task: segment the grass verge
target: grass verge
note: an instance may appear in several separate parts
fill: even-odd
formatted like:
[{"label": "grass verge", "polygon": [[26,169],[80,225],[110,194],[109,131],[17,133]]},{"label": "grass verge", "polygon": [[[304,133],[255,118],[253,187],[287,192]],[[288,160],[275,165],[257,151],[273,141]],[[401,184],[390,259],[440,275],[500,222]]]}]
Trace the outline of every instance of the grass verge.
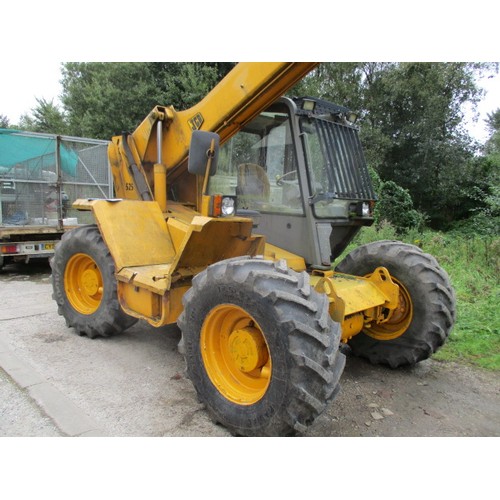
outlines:
[{"label": "grass verge", "polygon": [[422,250],[433,255],[449,275],[457,297],[457,321],[445,345],[432,358],[437,360],[465,362],[490,370],[500,370],[500,285],[499,281],[500,271],[500,237],[466,237],[456,233],[443,234],[431,231],[420,233],[409,233],[403,237],[397,236],[393,228],[386,223],[379,228],[364,228],[349,247],[344,254],[361,244],[384,239],[394,239],[420,246]]}]

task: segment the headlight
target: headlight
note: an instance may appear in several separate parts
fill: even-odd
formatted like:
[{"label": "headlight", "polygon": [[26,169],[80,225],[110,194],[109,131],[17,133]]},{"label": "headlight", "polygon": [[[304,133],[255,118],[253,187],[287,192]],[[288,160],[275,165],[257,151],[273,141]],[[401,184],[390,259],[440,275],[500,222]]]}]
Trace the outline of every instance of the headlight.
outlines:
[{"label": "headlight", "polygon": [[363,202],[359,202],[351,203],[349,206],[349,213],[351,217],[372,217],[373,213],[372,208],[369,202]]},{"label": "headlight", "polygon": [[222,197],[221,206],[221,215],[224,217],[231,216],[235,215],[236,209],[236,198],[234,197],[228,196],[224,196]]}]

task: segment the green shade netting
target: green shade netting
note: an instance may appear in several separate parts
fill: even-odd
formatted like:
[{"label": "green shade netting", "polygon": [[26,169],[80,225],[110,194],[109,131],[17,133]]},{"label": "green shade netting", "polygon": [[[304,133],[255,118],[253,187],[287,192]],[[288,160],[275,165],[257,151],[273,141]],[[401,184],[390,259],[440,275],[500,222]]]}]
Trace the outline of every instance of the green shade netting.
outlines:
[{"label": "green shade netting", "polygon": [[[11,168],[18,164],[27,162],[29,169],[33,171],[40,170],[50,164],[55,165],[55,160],[56,142],[55,138],[30,136],[24,135],[19,131],[8,129],[0,129],[0,174],[8,174]],[[62,171],[72,176],[76,175],[76,168],[78,161],[78,156],[76,152],[61,143],[60,148],[60,159]]]}]

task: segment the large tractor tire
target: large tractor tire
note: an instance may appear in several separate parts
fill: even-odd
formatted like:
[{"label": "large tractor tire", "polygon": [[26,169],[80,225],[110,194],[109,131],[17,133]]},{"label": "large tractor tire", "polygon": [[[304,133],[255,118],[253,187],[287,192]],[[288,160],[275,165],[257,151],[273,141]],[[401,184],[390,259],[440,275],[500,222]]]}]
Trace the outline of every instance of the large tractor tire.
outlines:
[{"label": "large tractor tire", "polygon": [[123,312],[118,301],[116,279],[114,275],[115,269],[114,263],[109,251],[102,238],[97,226],[91,225],[77,228],[65,233],[56,248],[54,256],[51,260],[52,274],[53,296],[58,306],[58,313],[64,317],[68,327],[73,327],[79,335],[85,335],[91,338],[106,337],[120,333],[137,322],[137,319],[127,315]]},{"label": "large tractor tire", "polygon": [[386,240],[360,246],[351,252],[336,268],[338,272],[360,276],[368,276],[379,266],[386,267],[394,280],[400,287],[399,306],[386,323],[373,326],[352,337],[348,343],[355,355],[366,358],[374,364],[386,364],[393,368],[405,365],[412,365],[431,356],[446,340],[455,322],[456,307],[455,294],[447,274],[439,265],[434,257],[425,253],[418,247],[395,241]]},{"label": "large tractor tire", "polygon": [[231,259],[214,264],[195,277],[192,288],[185,294],[183,312],[178,322],[182,332],[187,371],[201,401],[214,421],[223,425],[234,435],[249,436],[285,436],[304,432],[321,413],[338,392],[340,379],[346,359],[339,350],[340,326],[329,317],[327,297],[318,293],[310,287],[308,274],[291,271],[284,262],[273,262],[258,258]]}]

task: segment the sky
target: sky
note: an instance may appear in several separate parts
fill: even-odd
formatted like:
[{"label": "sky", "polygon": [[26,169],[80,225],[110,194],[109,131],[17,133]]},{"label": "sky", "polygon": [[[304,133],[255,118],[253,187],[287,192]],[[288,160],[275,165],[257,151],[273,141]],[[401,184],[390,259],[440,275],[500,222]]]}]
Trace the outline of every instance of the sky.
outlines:
[{"label": "sky", "polygon": [[[61,61],[266,61],[285,60],[312,61],[500,61],[500,51],[497,38],[497,16],[495,4],[489,0],[475,0],[473,8],[458,8],[453,0],[421,0],[416,4],[408,4],[403,10],[400,0],[360,0],[335,4],[335,12],[325,11],[325,2],[310,0],[299,8],[283,8],[280,3],[267,0],[254,0],[252,9],[245,9],[244,17],[232,7],[233,0],[191,1],[188,24],[178,21],[186,17],[186,7],[182,3],[160,2],[153,9],[141,9],[139,4],[127,5],[128,0],[87,1],[88,9],[80,9],[77,16],[66,14],[64,0],[46,0],[42,2],[27,0],[29,6],[24,2],[6,2],[2,9],[2,35],[4,43],[0,68],[0,113],[7,116],[11,124],[18,123],[20,116],[35,107],[37,97],[58,103],[60,93]],[[477,123],[469,125],[474,137],[481,141],[488,137],[483,123],[487,114],[500,107],[500,76],[480,82],[489,92],[479,107],[480,117]]]},{"label": "sky", "polygon": [[[0,78],[0,113],[8,117],[11,125],[17,124],[22,114],[30,114],[31,110],[37,105],[36,98],[43,98],[48,101],[53,100],[54,104],[60,104],[59,99],[62,90],[60,84],[61,76],[61,63],[54,60],[39,59],[31,61],[27,64],[25,59],[20,63],[14,60],[10,61],[3,65],[3,70],[16,78]],[[474,123],[469,114],[468,128],[474,138],[483,143],[489,136],[484,121],[488,114],[500,107],[500,74],[492,78],[484,78],[479,81],[479,85],[487,91],[486,96],[478,106],[479,119]]]},{"label": "sky", "polygon": [[0,114],[7,116],[11,124],[17,124],[22,114],[29,114],[32,108],[37,106],[36,98],[44,98],[49,101],[53,99],[55,104],[59,104],[58,97],[62,90],[59,82],[62,77],[59,62],[41,59],[31,61],[21,60],[23,61],[12,60],[3,65],[2,72],[9,76],[0,79]]}]

